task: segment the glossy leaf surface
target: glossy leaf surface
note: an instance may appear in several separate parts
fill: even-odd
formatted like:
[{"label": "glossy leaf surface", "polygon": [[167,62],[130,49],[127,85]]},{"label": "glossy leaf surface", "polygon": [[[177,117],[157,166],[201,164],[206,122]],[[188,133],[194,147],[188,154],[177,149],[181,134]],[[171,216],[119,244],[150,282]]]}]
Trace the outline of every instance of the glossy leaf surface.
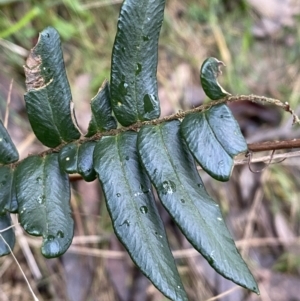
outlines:
[{"label": "glossy leaf surface", "polygon": [[32,235],[39,236],[43,236],[43,242],[41,250],[43,255],[50,258],[62,255],[68,248],[71,243],[73,236],[73,222],[69,203],[70,199],[70,188],[67,174],[61,171],[58,162],[58,154],[53,154],[45,157],[33,156],[27,158],[20,163],[17,168],[16,181],[17,198],[19,203],[19,221],[26,232]]},{"label": "glossy leaf surface", "polygon": [[[11,228],[3,232],[1,232],[0,243],[0,257],[3,256],[4,256],[10,253],[10,251],[8,247],[3,240],[4,239],[9,246],[11,250],[13,250],[15,243],[15,234],[13,228]],[[0,215],[0,231],[1,231],[11,226],[11,219],[9,213],[2,215]]]},{"label": "glossy leaf surface", "polygon": [[77,167],[78,163],[78,154],[79,146],[81,146],[77,143],[70,143],[63,147],[59,153],[59,163],[61,167],[66,173],[71,174],[77,173],[78,171]]},{"label": "glossy leaf surface", "polygon": [[18,152],[16,148],[11,139],[11,138],[3,124],[1,120],[0,121],[0,164],[9,164],[14,162],[18,160],[19,158]]},{"label": "glossy leaf surface", "polygon": [[203,90],[208,97],[213,100],[217,100],[225,97],[231,95],[231,94],[224,90],[220,85],[217,80],[218,75],[221,74],[220,66],[224,66],[224,63],[216,59],[217,58],[210,57],[204,61],[201,67],[200,74],[200,78]]},{"label": "glossy leaf surface", "polygon": [[107,131],[108,130],[117,128],[117,123],[115,119],[112,115],[112,110],[110,102],[110,96],[109,85],[107,81],[105,81],[97,94],[91,101],[91,105],[92,117],[88,128],[88,132],[85,137],[90,137],[99,132]]},{"label": "glossy leaf surface", "polygon": [[17,201],[16,198],[14,182],[14,170],[12,167],[8,166],[1,166],[0,169],[0,215],[2,215],[6,213],[7,212],[16,212],[18,207]]},{"label": "glossy leaf surface", "polygon": [[77,143],[70,143],[62,148],[59,154],[59,162],[60,166],[63,170],[69,174],[79,173],[83,178],[86,182],[92,181],[96,178],[96,174],[93,165],[93,153],[96,142],[92,141],[81,144]]},{"label": "glossy leaf surface", "polygon": [[93,181],[96,177],[96,173],[93,166],[93,154],[96,143],[97,142],[91,141],[80,145],[79,151],[78,154],[78,164],[77,169],[78,167],[78,173],[82,176],[84,180],[88,182]]},{"label": "glossy leaf surface", "polygon": [[156,77],[158,54],[158,40],[160,29],[162,24],[165,2],[164,0],[128,0],[123,2],[118,23],[118,27],[112,54],[111,81],[111,98],[113,110],[118,121],[125,127],[139,121],[151,120],[160,117],[160,109],[157,91],[157,81]]},{"label": "glossy leaf surface", "polygon": [[115,232],[118,237],[128,251],[132,259],[141,270],[163,294],[172,300],[188,300],[177,271],[174,260],[170,251],[164,227],[157,210],[151,189],[151,183],[139,164],[136,148],[136,140],[137,134],[133,132],[126,132],[117,136],[107,137],[102,138],[97,144],[94,151],[94,165],[105,194],[107,205],[112,221]]},{"label": "glossy leaf surface", "polygon": [[227,181],[230,177],[234,163],[234,157],[238,154],[247,151],[247,144],[241,132],[238,124],[227,105],[222,104],[200,113],[196,113],[186,116],[181,125],[181,132],[187,143],[189,148],[202,168],[209,174],[216,179],[222,181]]},{"label": "glossy leaf surface", "polygon": [[224,221],[218,204],[207,194],[197,170],[194,160],[179,133],[180,125],[180,121],[174,121],[156,126],[146,126],[141,129],[138,136],[138,145],[140,157],[153,183],[164,206],[173,218],[191,244],[206,258],[209,263],[218,273],[240,285],[258,293],[257,285],[247,266],[241,257],[227,228]]},{"label": "glossy leaf surface", "polygon": [[75,118],[73,114],[71,93],[65,70],[59,35],[54,28],[49,27],[40,33],[39,39],[37,44],[31,51],[26,63],[25,70],[27,90],[28,92],[24,95],[25,99],[28,116],[33,130],[38,139],[45,145],[49,147],[55,147],[64,142],[68,142],[80,138],[80,133],[77,128]]}]

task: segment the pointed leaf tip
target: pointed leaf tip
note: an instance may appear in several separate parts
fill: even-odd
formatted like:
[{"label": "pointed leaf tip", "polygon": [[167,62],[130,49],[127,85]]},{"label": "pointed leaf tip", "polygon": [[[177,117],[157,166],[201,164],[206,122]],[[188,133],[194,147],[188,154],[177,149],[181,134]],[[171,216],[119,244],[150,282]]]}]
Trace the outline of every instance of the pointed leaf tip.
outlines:
[{"label": "pointed leaf tip", "polygon": [[142,163],[157,191],[160,199],[165,207],[188,240],[207,260],[212,267],[220,274],[238,284],[253,291],[257,291],[257,285],[251,273],[239,253],[223,219],[219,206],[207,193],[198,172],[193,158],[184,142],[181,138],[179,130],[180,126],[180,121],[173,121],[155,126],[144,126],[140,131],[138,135],[138,150]]},{"label": "pointed leaf tip", "polygon": [[105,80],[97,94],[91,101],[92,118],[89,124],[88,132],[85,137],[90,137],[97,133],[97,132],[101,132],[117,128],[117,123],[115,119],[112,115],[112,111],[110,99],[109,83]]},{"label": "pointed leaf tip", "polygon": [[164,227],[155,204],[150,182],[139,162],[136,149],[136,140],[137,134],[134,132],[125,132],[117,136],[111,136],[102,138],[97,144],[94,151],[94,165],[104,192],[108,209],[116,235],[123,244],[134,262],[158,289],[166,296],[174,301],[186,301],[188,300],[181,281],[171,252],[168,243]]}]

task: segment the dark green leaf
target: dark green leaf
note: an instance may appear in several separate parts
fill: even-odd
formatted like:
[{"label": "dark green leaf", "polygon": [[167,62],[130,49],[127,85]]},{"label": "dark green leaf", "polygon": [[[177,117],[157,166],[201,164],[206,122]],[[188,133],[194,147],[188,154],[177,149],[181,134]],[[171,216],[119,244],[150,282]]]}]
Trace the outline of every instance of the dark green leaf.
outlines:
[{"label": "dark green leaf", "polygon": [[220,85],[217,80],[218,75],[222,73],[221,72],[220,67],[225,65],[224,64],[223,62],[216,59],[217,58],[210,57],[204,61],[201,67],[200,74],[200,78],[203,90],[208,97],[213,100],[217,100],[225,97],[231,95],[231,94],[224,90]]},{"label": "dark green leaf", "polygon": [[90,137],[99,132],[107,131],[108,130],[117,128],[117,124],[115,119],[112,115],[112,111],[110,102],[110,98],[109,85],[107,81],[105,81],[97,94],[91,101],[92,118],[89,124],[88,132],[85,137]]},{"label": "dark green leaf", "polygon": [[79,146],[81,146],[77,143],[70,143],[68,144],[62,148],[59,154],[59,162],[60,166],[63,170],[69,174],[73,174],[78,172],[78,154]]},{"label": "dark green leaf", "polygon": [[59,162],[60,166],[63,170],[69,174],[79,173],[83,178],[86,182],[92,181],[96,178],[96,174],[93,165],[93,153],[96,142],[92,141],[83,144],[75,143],[70,143],[62,148],[59,154]]},{"label": "dark green leaf", "polygon": [[[15,234],[13,229],[11,228],[1,233],[0,233],[2,237],[0,237],[0,257],[6,255],[10,253],[10,250],[11,248],[11,251],[14,247],[15,243]],[[2,231],[7,228],[11,226],[11,221],[10,214],[8,213],[4,215],[0,215],[0,231]],[[6,245],[8,244],[10,248],[9,250],[8,246]],[[6,243],[2,240],[4,239],[6,242]]]},{"label": "dark green leaf", "polygon": [[78,173],[82,176],[84,180],[88,182],[93,181],[96,177],[96,173],[93,167],[93,154],[96,143],[96,142],[92,141],[84,143],[80,146],[78,154]]},{"label": "dark green leaf", "polygon": [[67,142],[80,138],[80,133],[77,128],[73,110],[71,107],[73,103],[70,89],[66,74],[61,47],[59,35],[55,29],[49,27],[40,33],[39,39],[37,44],[31,51],[25,66],[26,83],[28,92],[25,95],[26,106],[29,119],[33,130],[38,139],[45,145],[51,147],[55,147],[63,142]]},{"label": "dark green leaf", "polygon": [[94,165],[105,194],[107,205],[112,221],[115,232],[118,237],[128,251],[132,259],[141,270],[163,294],[172,300],[188,300],[177,271],[168,243],[164,227],[157,210],[151,188],[151,184],[147,176],[143,171],[138,160],[136,148],[136,138],[137,134],[133,132],[126,132],[117,136],[105,137],[100,140],[97,144],[94,151]]},{"label": "dark green leaf", "polygon": [[157,64],[158,38],[163,19],[165,0],[128,0],[123,2],[118,23],[118,28],[112,54],[111,81],[111,98],[113,110],[118,121],[125,126],[131,125],[139,120],[142,121],[158,118],[160,114],[160,110],[157,91],[157,82],[156,78]]},{"label": "dark green leaf", "polygon": [[181,127],[181,131],[187,143],[189,148],[202,168],[214,178],[221,181],[227,181],[230,177],[234,162],[234,156],[247,150],[247,144],[241,132],[238,124],[227,105],[222,104],[200,113],[189,114],[183,121]]},{"label": "dark green leaf", "polygon": [[194,160],[184,142],[180,137],[179,131],[180,125],[180,121],[174,121],[156,126],[146,126],[141,129],[138,136],[138,143],[139,153],[144,166],[148,173],[154,185],[163,204],[192,245],[207,259],[209,263],[218,273],[240,285],[258,293],[257,285],[247,266],[241,257],[225,224],[218,204],[207,194],[197,170]]},{"label": "dark green leaf", "polygon": [[18,152],[16,148],[11,139],[11,138],[3,124],[1,120],[0,121],[0,164],[9,164],[14,162],[18,160],[19,158]]},{"label": "dark green leaf", "polygon": [[16,212],[18,207],[17,201],[16,198],[14,180],[14,169],[11,167],[5,166],[1,166],[0,169],[0,215],[2,215],[6,213],[7,212]]},{"label": "dark green leaf", "polygon": [[38,236],[43,236],[43,244],[41,250],[43,255],[50,258],[62,255],[68,248],[71,243],[73,236],[73,222],[69,203],[70,197],[70,189],[68,177],[59,167],[57,154],[52,154],[45,157],[33,156],[27,158],[18,165],[16,173],[16,181],[17,197],[19,204],[19,221],[27,233]]}]

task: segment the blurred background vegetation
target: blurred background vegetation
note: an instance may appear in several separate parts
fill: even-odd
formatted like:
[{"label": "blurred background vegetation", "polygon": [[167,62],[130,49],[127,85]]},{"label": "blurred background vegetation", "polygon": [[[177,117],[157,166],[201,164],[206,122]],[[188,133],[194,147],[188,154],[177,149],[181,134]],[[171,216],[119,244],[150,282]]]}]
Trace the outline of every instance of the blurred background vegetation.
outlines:
[{"label": "blurred background vegetation", "polygon": [[[159,44],[159,54],[158,77],[162,116],[197,106],[207,100],[199,83],[199,68],[206,57],[215,56],[226,64],[220,81],[226,90],[234,94],[257,94],[276,98],[289,103],[299,114],[300,78],[300,0],[167,0],[165,16]],[[254,300],[271,301],[300,301],[299,285],[300,281],[300,165],[298,158],[286,160],[279,164],[272,164],[262,173],[252,173],[247,165],[235,167],[231,180],[227,183],[216,182],[200,171],[209,191],[221,205],[230,230],[237,241],[237,245],[258,281],[262,296],[251,294],[219,276],[210,267],[191,247],[181,234],[163,208],[158,204],[180,272],[191,301],[206,300],[231,289],[230,293],[218,299],[224,301]],[[86,130],[90,117],[89,101],[96,93],[105,78],[109,79],[111,54],[121,1],[117,0],[0,0],[0,116],[3,120],[10,87],[13,79],[8,129],[19,150],[21,159],[44,148],[34,137],[27,119],[23,97],[25,90],[25,80],[23,68],[28,52],[37,42],[39,32],[49,25],[55,27],[61,36],[65,62],[75,104],[77,118],[82,130]],[[59,259],[45,260],[39,252],[40,240],[26,235],[16,226],[17,241],[14,252],[40,300],[162,301],[166,300],[134,266],[114,236],[100,188],[97,182],[73,181],[71,205],[76,225],[74,242],[69,251]],[[270,140],[300,138],[299,128],[291,126],[291,117],[275,108],[249,103],[235,103],[231,107],[249,143]],[[31,296],[21,273],[10,255],[0,259],[0,301],[31,300]],[[265,164],[256,164],[253,169],[260,170]]]}]

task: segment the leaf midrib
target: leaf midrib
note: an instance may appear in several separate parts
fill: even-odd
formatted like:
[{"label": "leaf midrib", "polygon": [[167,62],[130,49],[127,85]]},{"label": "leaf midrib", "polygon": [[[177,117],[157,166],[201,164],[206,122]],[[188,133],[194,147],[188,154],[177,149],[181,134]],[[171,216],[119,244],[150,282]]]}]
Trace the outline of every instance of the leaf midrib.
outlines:
[{"label": "leaf midrib", "polygon": [[[168,275],[165,273],[165,269],[162,265],[159,256],[157,256],[157,252],[153,249],[152,244],[149,239],[148,236],[148,232],[143,225],[141,218],[139,214],[139,208],[137,208],[137,204],[133,201],[134,197],[134,193],[133,193],[129,183],[128,180],[126,172],[121,157],[121,148],[117,139],[121,137],[120,136],[119,134],[117,137],[116,135],[117,148],[119,159],[121,163],[121,167],[127,187],[130,193],[130,201],[135,209],[136,214],[139,224],[139,228],[143,230],[142,231],[147,242],[147,244],[153,256],[157,259],[156,262],[160,267],[160,271],[163,271],[164,276],[163,279],[168,279]],[[138,160],[136,164],[139,164]]]},{"label": "leaf midrib", "polygon": [[[178,180],[179,180],[179,177],[177,172],[175,168],[173,163],[172,158],[169,153],[168,149],[163,138],[162,132],[161,130],[161,126],[159,126],[161,139],[163,143],[164,147],[165,150],[173,169],[174,173],[176,176]],[[213,267],[219,272],[226,278],[232,280],[233,280],[236,282],[238,280],[234,280],[234,275],[231,276],[231,277],[224,275],[224,272],[222,271],[214,264]],[[200,212],[197,206],[191,201],[190,203],[196,210],[198,216],[204,221],[203,217],[202,217]],[[210,236],[214,237],[214,230],[213,232],[211,228],[209,228],[206,222],[204,222],[204,225],[206,225],[206,232],[210,233]],[[183,188],[185,195],[189,195],[183,185],[181,181],[179,181]],[[187,238],[193,246],[197,249],[199,248],[187,237]],[[216,238],[215,243],[219,245],[219,249],[222,249],[222,247],[217,239]],[[229,254],[226,251],[227,256],[226,257],[230,258]],[[192,200],[191,199],[190,196],[188,199]],[[181,225],[177,225],[180,227],[181,229]],[[199,250],[200,253],[202,254],[203,253]],[[243,286],[241,283],[241,282],[239,283]],[[241,264],[240,262],[239,265]],[[244,273],[243,271],[242,274]]]},{"label": "leaf midrib", "polygon": [[210,130],[210,131],[215,139],[224,151],[225,153],[229,155],[229,157],[233,158],[226,150],[219,139],[215,133],[215,132],[209,121],[209,118],[205,115],[209,113],[209,109],[208,111],[203,113],[204,118]]},{"label": "leaf midrib", "polygon": [[[185,187],[180,179],[180,178],[176,169],[175,168],[175,164],[174,166],[172,158],[170,155],[167,147],[163,138],[163,134],[161,130],[161,126],[159,126],[160,129],[161,139],[164,146],[164,148],[166,152],[166,154],[173,169],[174,174],[176,175],[177,179],[180,184],[181,187],[184,192],[185,196],[187,196],[190,201],[190,204],[195,208],[198,213],[197,216],[198,214],[203,221],[204,221],[203,217],[201,215],[197,206],[192,202],[192,198],[189,195]],[[206,224],[205,221],[204,224]],[[209,230],[211,233],[210,229]]]},{"label": "leaf midrib", "polygon": [[138,120],[142,120],[143,115],[140,115],[139,107],[138,105],[138,101],[137,94],[138,96],[137,85],[137,77],[138,77],[135,72],[135,68],[137,67],[137,63],[139,63],[139,61],[141,54],[141,50],[142,38],[144,30],[145,24],[145,17],[147,14],[149,6],[149,1],[147,0],[147,4],[143,18],[143,22],[141,30],[139,36],[138,46],[139,51],[137,53],[135,62],[134,75],[135,79],[134,84],[134,89],[135,97],[134,95],[136,109],[138,117]]}]

